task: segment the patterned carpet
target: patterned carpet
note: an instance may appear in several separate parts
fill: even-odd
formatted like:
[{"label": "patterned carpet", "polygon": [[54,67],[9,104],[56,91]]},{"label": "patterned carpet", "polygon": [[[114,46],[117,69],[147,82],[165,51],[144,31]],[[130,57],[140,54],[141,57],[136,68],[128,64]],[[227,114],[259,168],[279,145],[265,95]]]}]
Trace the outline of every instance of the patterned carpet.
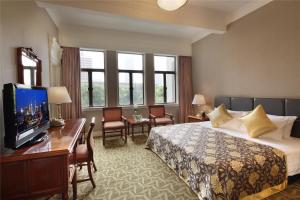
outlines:
[{"label": "patterned carpet", "polygon": [[[103,200],[184,200],[192,200],[197,199],[196,195],[192,192],[184,182],[176,176],[174,172],[165,164],[155,154],[148,150],[144,149],[145,145],[146,137],[141,135],[135,137],[133,142],[130,136],[126,145],[121,142],[121,140],[115,139],[108,141],[105,149],[102,144],[102,139],[96,139],[96,155],[95,155],[98,171],[93,174],[96,183],[96,187],[94,190],[90,182],[78,183],[78,199],[83,199],[92,200],[96,199]],[[300,180],[291,185],[284,191],[267,198],[269,200],[300,200]],[[87,171],[85,166],[83,169],[79,171],[79,176],[83,177],[87,176]],[[59,196],[55,196],[49,199],[54,200],[61,198]],[[72,197],[72,191],[70,186],[70,197]]]}]

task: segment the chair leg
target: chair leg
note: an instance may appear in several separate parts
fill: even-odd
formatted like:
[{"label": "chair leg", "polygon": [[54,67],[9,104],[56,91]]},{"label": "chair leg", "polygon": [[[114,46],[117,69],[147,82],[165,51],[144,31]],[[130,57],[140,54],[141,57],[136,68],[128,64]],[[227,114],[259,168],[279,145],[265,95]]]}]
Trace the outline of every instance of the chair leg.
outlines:
[{"label": "chair leg", "polygon": [[92,158],[93,167],[95,172],[97,171],[97,169],[95,163],[94,158]]},{"label": "chair leg", "polygon": [[92,176],[91,167],[91,163],[89,160],[87,163],[88,170],[89,178],[93,186],[94,189],[96,186]]},{"label": "chair leg", "polygon": [[77,171],[75,167],[75,172],[72,182],[73,194],[73,198],[74,200],[77,199]]}]

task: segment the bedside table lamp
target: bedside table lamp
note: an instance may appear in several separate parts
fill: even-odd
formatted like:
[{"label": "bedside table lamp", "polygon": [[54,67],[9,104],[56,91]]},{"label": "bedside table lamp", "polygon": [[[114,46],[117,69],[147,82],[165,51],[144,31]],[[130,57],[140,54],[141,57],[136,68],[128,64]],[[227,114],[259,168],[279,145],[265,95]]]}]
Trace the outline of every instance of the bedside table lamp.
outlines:
[{"label": "bedside table lamp", "polygon": [[56,104],[58,111],[58,118],[55,118],[51,119],[50,125],[53,126],[62,126],[65,124],[64,121],[61,116],[61,104],[66,103],[70,103],[72,102],[66,87],[52,87],[48,88],[48,102],[51,104]]},{"label": "bedside table lamp", "polygon": [[203,112],[204,114],[203,110],[200,110],[200,112],[199,112],[199,108],[201,108],[201,106],[206,105],[206,102],[204,96],[200,94],[195,94],[194,98],[192,102],[192,105],[197,105],[195,106],[200,107],[196,110],[198,111],[196,116],[200,117],[201,115],[203,118]]}]

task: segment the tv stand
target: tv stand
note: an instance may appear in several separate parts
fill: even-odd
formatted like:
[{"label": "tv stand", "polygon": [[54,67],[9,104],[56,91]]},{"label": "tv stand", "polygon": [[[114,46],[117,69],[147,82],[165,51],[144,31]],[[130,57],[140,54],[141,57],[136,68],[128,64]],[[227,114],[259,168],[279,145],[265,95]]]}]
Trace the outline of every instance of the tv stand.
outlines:
[{"label": "tv stand", "polygon": [[41,142],[48,138],[47,134],[47,130],[46,132],[42,132],[37,135],[30,140],[19,147],[15,148],[18,149],[31,146]]}]

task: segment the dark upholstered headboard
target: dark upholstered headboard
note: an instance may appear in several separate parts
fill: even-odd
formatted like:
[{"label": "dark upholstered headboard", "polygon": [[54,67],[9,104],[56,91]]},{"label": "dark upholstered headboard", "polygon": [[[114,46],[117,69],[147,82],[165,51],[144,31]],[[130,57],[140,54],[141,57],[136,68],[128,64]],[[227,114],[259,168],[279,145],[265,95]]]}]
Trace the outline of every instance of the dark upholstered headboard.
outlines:
[{"label": "dark upholstered headboard", "polygon": [[260,98],[238,97],[234,97],[218,96],[215,98],[214,105],[216,107],[222,104],[224,104],[225,105],[227,109],[238,111],[249,111],[253,110],[256,106],[260,104],[264,107],[265,111],[269,114],[283,116],[298,116],[298,118],[295,122],[290,136],[300,138],[300,99],[275,98]]}]

